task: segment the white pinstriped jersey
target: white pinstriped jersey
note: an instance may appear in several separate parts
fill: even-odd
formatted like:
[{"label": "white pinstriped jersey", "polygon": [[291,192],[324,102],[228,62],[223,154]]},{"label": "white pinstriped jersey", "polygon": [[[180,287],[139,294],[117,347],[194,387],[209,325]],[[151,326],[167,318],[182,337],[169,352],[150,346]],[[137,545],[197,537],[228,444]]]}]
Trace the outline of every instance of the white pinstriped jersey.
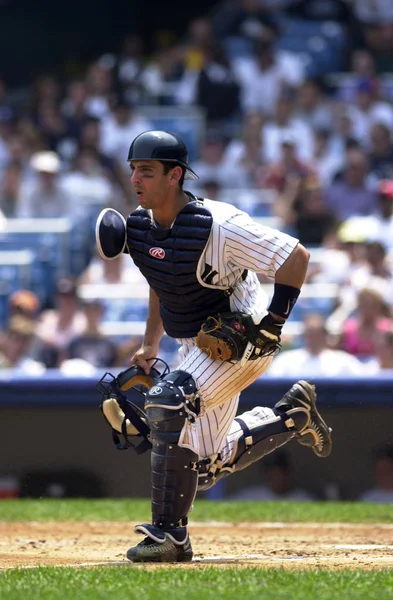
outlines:
[{"label": "white pinstriped jersey", "polygon": [[[226,289],[234,286],[234,292],[231,297],[231,310],[237,311],[241,310],[253,314],[265,311],[267,304],[267,298],[260,285],[256,273],[262,273],[273,280],[276,271],[284,262],[298,243],[297,239],[279,231],[255,222],[249,215],[230,204],[205,199],[204,204],[213,215],[213,225],[209,240],[199,262],[197,276],[200,283],[206,287],[210,287]],[[206,266],[210,264],[212,277],[209,284],[202,280],[202,275],[207,271]],[[246,280],[242,281],[242,274],[246,268],[248,272]]]},{"label": "white pinstriped jersey", "polygon": [[[279,231],[255,222],[249,215],[231,205],[206,199],[203,204],[210,210],[213,217],[213,224],[209,239],[198,265],[197,276],[201,284],[207,287],[226,289],[233,286],[234,290],[230,298],[231,310],[264,315],[268,300],[259,283],[256,273],[262,273],[273,279],[276,272],[298,244],[298,240]],[[249,361],[243,367],[238,363],[232,363],[211,359],[195,345],[195,338],[178,340],[182,345],[180,351],[181,361],[177,368],[192,374],[201,400],[202,412],[194,425],[187,421],[183,429],[179,445],[192,448],[203,459],[224,451],[229,456],[239,428],[238,424],[234,421],[241,391],[246,388],[265,372],[272,360],[271,356]],[[245,269],[249,271],[244,281],[242,276]],[[270,413],[270,409],[264,409],[260,414]]]}]

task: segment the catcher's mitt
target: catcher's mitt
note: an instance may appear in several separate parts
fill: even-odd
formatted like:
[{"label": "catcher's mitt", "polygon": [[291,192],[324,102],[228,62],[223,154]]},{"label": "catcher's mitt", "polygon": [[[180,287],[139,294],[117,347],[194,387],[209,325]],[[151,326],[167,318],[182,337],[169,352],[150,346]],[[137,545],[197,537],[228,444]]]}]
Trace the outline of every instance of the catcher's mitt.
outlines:
[{"label": "catcher's mitt", "polygon": [[252,316],[241,312],[231,312],[209,317],[202,323],[201,328],[197,335],[196,342],[197,346],[211,358],[231,362],[253,360],[263,356],[273,355],[279,352],[280,348],[281,331],[283,323],[277,322],[269,313],[256,325]]}]

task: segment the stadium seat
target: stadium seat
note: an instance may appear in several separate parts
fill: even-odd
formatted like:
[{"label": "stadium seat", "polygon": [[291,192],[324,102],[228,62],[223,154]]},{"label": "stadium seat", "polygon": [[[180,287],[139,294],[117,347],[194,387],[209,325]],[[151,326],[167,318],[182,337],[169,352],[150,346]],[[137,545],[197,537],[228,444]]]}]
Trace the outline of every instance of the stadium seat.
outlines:
[{"label": "stadium seat", "polygon": [[33,253],[34,259],[31,266],[31,289],[37,294],[44,305],[52,300],[56,278],[70,274],[70,246],[71,224],[68,219],[8,219],[7,232],[0,237],[0,250],[14,252],[21,250],[28,250]]}]

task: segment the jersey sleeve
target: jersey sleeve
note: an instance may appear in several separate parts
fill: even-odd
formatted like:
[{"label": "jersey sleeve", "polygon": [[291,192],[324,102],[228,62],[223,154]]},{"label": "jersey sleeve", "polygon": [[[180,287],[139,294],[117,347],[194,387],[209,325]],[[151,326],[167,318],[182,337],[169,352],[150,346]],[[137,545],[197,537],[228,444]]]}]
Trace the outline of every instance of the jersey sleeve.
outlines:
[{"label": "jersey sleeve", "polygon": [[299,242],[299,240],[276,229],[258,223],[245,213],[238,213],[221,224],[221,229],[225,236],[225,244],[227,261],[237,267],[264,274],[273,280],[276,272],[285,261]]}]

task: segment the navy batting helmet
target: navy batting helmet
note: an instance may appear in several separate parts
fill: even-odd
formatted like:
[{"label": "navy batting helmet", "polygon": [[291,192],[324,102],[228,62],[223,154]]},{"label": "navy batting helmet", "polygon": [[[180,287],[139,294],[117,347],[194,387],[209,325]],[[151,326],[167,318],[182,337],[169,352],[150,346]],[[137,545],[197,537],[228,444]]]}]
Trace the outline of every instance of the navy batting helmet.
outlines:
[{"label": "navy batting helmet", "polygon": [[142,132],[135,138],[130,147],[128,157],[128,161],[139,160],[153,160],[167,162],[172,162],[179,165],[185,169],[185,179],[198,179],[197,175],[188,165],[188,154],[187,149],[183,141],[176,135],[168,132],[156,130]]}]

